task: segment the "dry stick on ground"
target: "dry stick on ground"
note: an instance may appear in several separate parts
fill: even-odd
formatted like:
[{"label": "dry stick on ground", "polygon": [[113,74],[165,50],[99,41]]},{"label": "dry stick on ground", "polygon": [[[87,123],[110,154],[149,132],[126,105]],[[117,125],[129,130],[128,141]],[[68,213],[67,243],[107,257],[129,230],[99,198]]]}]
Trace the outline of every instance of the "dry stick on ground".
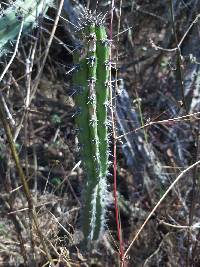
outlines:
[{"label": "dry stick on ground", "polygon": [[[16,168],[18,172],[21,182],[23,186],[24,192],[27,199],[29,209],[29,213],[30,219],[34,221],[37,232],[44,249],[47,257],[48,259],[52,264],[52,266],[54,266],[53,261],[50,254],[49,253],[48,248],[42,233],[39,228],[39,225],[36,212],[33,203],[33,201],[27,181],[22,168],[20,164],[19,158],[17,152],[13,138],[10,126],[7,120],[5,113],[3,109],[4,105],[4,104],[1,97],[0,100],[0,118],[2,122],[6,135],[11,152],[13,158],[15,162]],[[9,62],[0,77],[0,82],[1,82],[13,61],[16,55],[18,49],[19,43],[23,28],[24,23],[23,19],[22,21],[15,48],[14,52]]]},{"label": "dry stick on ground", "polygon": [[122,263],[122,267],[123,267],[126,259],[126,257],[134,243],[137,239],[144,228],[151,217],[157,209],[159,206],[161,204],[168,194],[173,188],[180,179],[189,171],[194,168],[199,164],[200,164],[200,160],[191,165],[183,171],[180,174],[169,187],[157,203],[148,216],[140,228],[137,232],[135,236],[128,247],[124,255]]}]

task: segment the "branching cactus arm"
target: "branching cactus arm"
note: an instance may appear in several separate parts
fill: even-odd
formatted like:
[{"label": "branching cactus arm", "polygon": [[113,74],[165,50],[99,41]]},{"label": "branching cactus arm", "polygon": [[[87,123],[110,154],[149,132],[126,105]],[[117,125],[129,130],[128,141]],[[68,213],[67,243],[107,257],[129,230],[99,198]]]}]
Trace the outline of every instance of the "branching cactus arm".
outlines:
[{"label": "branching cactus arm", "polygon": [[5,53],[6,53],[6,46],[7,46],[9,42],[11,42],[15,41],[20,29],[21,21],[23,18],[24,22],[23,33],[25,33],[30,30],[33,26],[37,25],[39,16],[45,13],[50,5],[52,5],[53,1],[51,0],[16,0],[6,9],[5,10],[1,10],[0,21],[0,56]]}]

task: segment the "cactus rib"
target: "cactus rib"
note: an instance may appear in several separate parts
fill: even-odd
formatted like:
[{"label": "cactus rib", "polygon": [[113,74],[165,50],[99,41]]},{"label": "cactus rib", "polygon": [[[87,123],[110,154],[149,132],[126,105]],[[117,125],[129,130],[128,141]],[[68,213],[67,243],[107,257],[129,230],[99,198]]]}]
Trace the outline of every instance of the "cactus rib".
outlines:
[{"label": "cactus rib", "polygon": [[77,69],[73,77],[73,82],[76,87],[82,86],[84,88],[83,92],[75,94],[75,104],[80,108],[81,112],[76,118],[76,122],[80,130],[79,133],[79,142],[81,145],[81,153],[83,165],[86,173],[87,180],[84,195],[83,222],[83,232],[86,239],[93,240],[98,240],[104,228],[105,220],[107,193],[106,178],[108,170],[108,156],[109,152],[108,143],[107,114],[108,91],[109,69],[108,63],[109,55],[109,48],[106,41],[107,41],[106,31],[101,18],[90,13],[87,13],[87,18],[84,18],[80,33],[83,43],[83,48],[82,48],[74,54],[74,62],[77,67]]}]

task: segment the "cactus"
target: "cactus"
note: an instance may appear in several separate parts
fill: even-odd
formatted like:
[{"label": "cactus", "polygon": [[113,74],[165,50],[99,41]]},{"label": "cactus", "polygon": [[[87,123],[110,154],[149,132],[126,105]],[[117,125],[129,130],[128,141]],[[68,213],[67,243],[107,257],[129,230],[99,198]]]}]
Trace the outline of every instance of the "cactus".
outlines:
[{"label": "cactus", "polygon": [[12,2],[8,8],[4,10],[0,10],[1,11],[0,20],[0,56],[6,53],[7,51],[6,46],[11,42],[15,41],[20,29],[21,22],[22,18],[24,20],[23,33],[27,32],[31,27],[37,25],[37,21],[40,15],[46,12],[49,5],[50,4],[52,4],[52,0],[16,0],[14,3],[12,0]]},{"label": "cactus", "polygon": [[106,32],[102,18],[90,12],[86,12],[81,19],[81,28],[79,32],[81,39],[83,45],[76,50],[73,57],[76,71],[73,76],[74,89],[76,93],[74,96],[76,105],[78,110],[75,120],[79,130],[78,136],[79,140],[81,157],[87,180],[84,192],[84,197],[83,218],[82,223],[84,236],[86,240],[98,240],[104,229],[107,199],[107,185],[106,178],[108,171],[109,164],[108,160],[109,148],[107,122],[107,112],[109,76],[109,49]]}]

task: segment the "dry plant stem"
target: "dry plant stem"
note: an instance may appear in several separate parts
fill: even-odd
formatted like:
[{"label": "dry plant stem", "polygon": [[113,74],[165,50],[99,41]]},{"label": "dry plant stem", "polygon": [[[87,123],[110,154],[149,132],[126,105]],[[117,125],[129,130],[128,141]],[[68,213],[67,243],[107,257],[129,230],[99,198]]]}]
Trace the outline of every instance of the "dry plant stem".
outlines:
[{"label": "dry plant stem", "polygon": [[30,102],[31,102],[37,90],[37,88],[39,84],[42,73],[47,59],[52,42],[57,28],[61,13],[64,2],[64,0],[61,0],[59,5],[58,10],[54,23],[52,31],[49,39],[47,45],[45,53],[44,58],[41,64],[40,69],[35,80],[35,83],[32,90],[32,95],[30,97]]},{"label": "dry plant stem", "polygon": [[[39,37],[40,31],[40,29],[37,33],[37,37],[35,42],[34,43],[33,47],[31,47],[28,58],[26,60],[26,76],[27,80],[26,83],[27,91],[25,103],[25,108],[26,108],[24,112],[25,121],[29,120],[28,119],[29,111],[28,109],[30,105],[31,84],[31,75],[33,68],[37,45]],[[34,186],[35,192],[36,192],[34,196],[35,200],[37,200],[37,177],[36,173],[37,171],[37,159],[35,151],[35,146],[34,144],[33,148],[34,166],[35,166],[34,171],[35,175],[34,176]],[[24,128],[27,130],[27,126],[26,123]],[[26,136],[25,139],[26,140],[27,140]],[[28,172],[28,168],[27,166],[27,170]],[[31,126],[32,128],[32,123]],[[26,149],[27,151],[27,148]],[[28,161],[27,162],[28,164]]]},{"label": "dry plant stem", "polygon": [[20,29],[16,43],[14,52],[9,62],[2,73],[0,77],[0,82],[1,82],[7,72],[15,57],[18,49],[19,43],[23,28],[24,23],[23,19],[21,23]]},{"label": "dry plant stem", "polygon": [[186,31],[178,44],[175,48],[164,48],[160,46],[155,44],[153,40],[150,39],[150,41],[153,47],[157,50],[159,50],[167,52],[173,52],[180,48],[180,47],[185,39],[192,28],[197,22],[200,17],[200,14],[198,14],[189,26],[187,30]]},{"label": "dry plant stem", "polygon": [[69,238],[72,243],[74,241],[73,238],[72,234],[61,224],[54,214],[49,211],[48,211],[54,219],[58,225],[62,228]]},{"label": "dry plant stem", "polygon": [[[37,199],[38,189],[37,191],[38,183],[37,177],[38,175],[37,176],[38,170],[38,163],[36,149],[35,143],[33,146],[33,157],[34,173],[34,177],[33,175],[34,179],[33,177],[34,181],[34,188],[33,186],[35,194],[34,195],[34,199],[37,203]],[[34,132],[34,128],[33,126],[32,119],[30,123],[31,127],[30,125],[31,128],[31,132]]]},{"label": "dry plant stem", "polygon": [[66,173],[63,166],[61,167],[64,175],[62,182],[55,188],[54,192],[56,192],[60,187],[61,189],[61,194],[62,192],[62,185],[66,182],[68,185],[73,196],[77,202],[78,206],[81,207],[81,203],[76,195],[76,194],[70,182],[69,178],[70,176],[77,167],[80,167],[78,166],[82,163],[81,162],[80,160],[72,169],[69,174],[66,174]]},{"label": "dry plant stem", "polygon": [[169,227],[184,230],[182,229],[189,230],[187,229],[192,230],[196,229],[200,228],[200,227],[195,226],[195,227],[191,225],[192,226],[186,225],[174,225],[161,220],[160,222],[159,220],[159,223],[165,225]]},{"label": "dry plant stem", "polygon": [[190,121],[192,117],[197,120],[199,120],[200,118],[199,118],[195,116],[200,115],[200,112],[197,112],[195,113],[182,116],[169,119],[157,121],[152,121],[143,125],[143,126],[137,128],[124,134],[117,137],[115,138],[120,139],[121,139],[121,138],[134,132],[136,132],[150,126],[157,124],[167,124],[175,122]]},{"label": "dry plant stem", "polygon": [[[27,257],[26,250],[24,244],[23,238],[21,233],[19,224],[17,219],[15,215],[11,215],[12,219],[13,222],[17,231],[18,237],[20,244],[20,246],[25,265],[27,266]],[[15,47],[14,52],[9,62],[2,73],[0,77],[0,82],[1,82],[7,72],[15,57],[18,50],[19,43],[23,28],[24,22],[23,20],[22,20],[19,33],[18,36]],[[0,105],[1,105],[0,110],[0,117],[4,126],[6,133],[9,133],[9,126],[6,127],[6,121],[4,121],[5,118],[2,109],[5,105],[4,100],[2,95],[1,94]],[[12,201],[10,197],[9,201],[9,205],[11,212],[12,210]],[[11,189],[9,181],[7,181],[7,187],[6,185],[7,191],[9,191],[9,187]],[[7,132],[6,130],[7,128]],[[11,134],[11,131],[10,132]]]},{"label": "dry plant stem", "polygon": [[172,232],[168,232],[162,239],[156,250],[147,258],[142,266],[143,267],[148,267],[150,266],[149,261],[154,257],[159,254],[159,252],[161,249],[163,245],[166,241],[168,237],[172,234]]},{"label": "dry plant stem", "polygon": [[[1,95],[0,98],[0,118],[4,127],[8,141],[11,151],[12,156],[15,162],[17,170],[19,174],[20,179],[22,183],[27,200],[29,209],[30,224],[32,225],[32,220],[34,221],[38,234],[40,238],[48,259],[51,263],[52,260],[42,234],[39,228],[39,225],[37,221],[37,216],[34,207],[32,198],[26,178],[20,164],[19,158],[16,150],[13,138],[10,127],[3,110],[4,104],[2,97]],[[17,53],[20,39],[23,30],[24,20],[22,20],[18,36],[15,47],[14,52],[9,62],[2,73],[0,77],[0,82],[1,82],[7,72],[13,61]],[[23,256],[24,254],[26,252],[23,252]]]},{"label": "dry plant stem", "polygon": [[[196,166],[193,172],[192,191],[191,201],[189,215],[189,225],[190,227],[193,223],[193,219],[195,211],[195,205],[197,202],[197,195],[199,188],[199,187],[197,188],[198,171]],[[193,138],[195,141],[197,145],[196,146],[196,161],[198,160],[199,156],[199,127],[200,125],[198,120],[198,130],[194,131],[194,127],[193,129],[191,122],[190,125],[190,126]],[[188,241],[187,248],[186,263],[188,267],[192,264],[193,260],[194,259],[190,256],[191,254],[191,252],[190,252],[192,248],[190,246],[191,243],[193,238],[190,232],[188,232]],[[191,264],[190,262],[190,257],[192,260]],[[199,16],[195,17],[198,18],[199,18]],[[197,19],[196,20],[197,22]]]},{"label": "dry plant stem", "polygon": [[[194,169],[193,173],[192,190],[191,202],[190,206],[189,217],[189,227],[193,224],[193,220],[195,211],[195,206],[197,199],[198,188],[197,188],[198,170],[197,165]],[[188,242],[187,247],[188,245],[186,259],[188,267],[191,266],[190,261],[190,256],[191,254],[190,249],[191,251],[190,245],[192,241],[192,237],[190,232],[188,232],[187,240]],[[198,161],[199,155],[199,127],[200,125],[198,121],[198,129],[196,133],[195,140],[196,138],[196,161]]]},{"label": "dry plant stem", "polygon": [[[181,49],[178,43],[178,40],[176,32],[174,14],[173,6],[173,2],[174,1],[170,0],[170,10],[172,22],[173,31],[174,33],[175,41],[177,49],[176,51],[177,55],[177,65],[178,75],[180,80],[180,84],[182,99],[183,104],[186,114],[188,114],[188,107],[185,99],[184,88],[184,82],[182,68],[182,60]],[[196,176],[197,174],[195,170],[194,171],[192,184],[193,182],[192,189],[192,196],[190,208],[189,217],[189,225],[192,225],[193,219],[193,215],[195,206],[196,198]],[[191,235],[189,231],[188,234],[188,240],[187,249],[186,262],[186,266],[190,267],[190,243]],[[193,132],[192,129],[192,125],[190,125],[190,127],[195,141],[196,137]],[[198,134],[197,137],[198,139]]]},{"label": "dry plant stem", "polygon": [[[116,107],[116,101],[115,103],[116,96],[117,80],[117,71],[115,79],[116,77],[115,89],[114,93],[115,95],[113,99],[111,76],[112,78],[111,67],[110,69],[110,89],[111,109],[112,128],[113,140],[113,163],[114,193],[114,197],[115,215],[117,227],[117,232],[119,243],[120,260],[124,259],[123,258],[124,251],[123,250],[123,244],[121,232],[121,226],[119,216],[118,202],[117,191],[117,163],[116,146],[117,138],[116,140],[115,120],[115,116],[114,111]],[[115,5],[115,1],[113,0],[112,1],[111,11],[110,28],[110,40],[112,40],[113,36],[113,13]],[[110,62],[112,62],[112,45],[110,45]],[[119,19],[118,28],[118,33],[120,29],[120,17]],[[121,15],[121,11],[122,1],[120,1],[120,13]],[[119,35],[117,40],[119,44]],[[117,53],[117,61],[118,59],[118,51]]]},{"label": "dry plant stem", "polygon": [[2,104],[3,102],[4,109],[6,113],[7,117],[12,125],[13,126],[15,126],[15,122],[10,111],[9,110],[9,109],[3,96],[4,95],[0,93],[2,100]]},{"label": "dry plant stem", "polygon": [[184,108],[186,112],[187,113],[188,113],[188,109],[185,98],[184,91],[183,75],[182,70],[182,66],[181,68],[182,63],[181,54],[181,50],[178,44],[178,40],[176,31],[174,15],[173,4],[173,0],[170,0],[170,5],[171,21],[174,35],[175,39],[175,41],[177,49],[176,54],[177,52],[177,67],[178,73],[180,84],[181,95]]},{"label": "dry plant stem", "polygon": [[[196,239],[191,255],[192,260],[193,258],[192,264],[194,263],[195,256],[198,249],[199,241],[198,241],[200,237],[200,231],[199,230],[197,236],[196,234]],[[194,266],[195,266],[195,265],[191,265]]]},{"label": "dry plant stem", "polygon": [[[24,192],[28,203],[30,220],[33,220],[39,237],[49,262],[53,263],[52,259],[50,255],[43,235],[39,228],[39,225],[36,212],[33,203],[32,195],[31,194],[27,181],[20,163],[18,155],[16,149],[11,130],[4,113],[3,108],[2,101],[0,98],[0,119],[2,122],[5,132],[12,156],[16,166],[17,172],[18,170],[19,177],[23,186]],[[54,265],[55,264],[51,265],[54,266]]]},{"label": "dry plant stem", "polygon": [[[8,171],[7,170],[7,174],[5,176],[6,179],[5,180],[4,186],[8,196],[7,202],[3,197],[3,200],[9,212],[8,213],[10,216],[12,222],[16,230],[16,231],[20,246],[21,254],[24,260],[24,265],[27,266],[28,266],[28,262],[27,253],[25,247],[24,240],[22,234],[22,228],[20,224],[19,218],[18,218],[17,214],[11,213],[13,214],[9,214],[11,212],[13,212],[13,206],[14,198],[12,193],[11,192],[12,190],[11,183]],[[0,178],[2,179],[1,175],[0,173]],[[9,157],[10,159],[10,154]]]},{"label": "dry plant stem", "polygon": [[200,164],[200,160],[191,165],[182,172],[180,174],[169,187],[157,203],[152,210],[140,228],[137,232],[127,249],[124,254],[123,261],[122,260],[122,265],[123,267],[126,259],[126,257],[134,243],[137,239],[144,228],[148,222],[151,217],[157,209],[159,206],[161,204],[168,194],[182,177],[189,171],[195,167],[199,164]]},{"label": "dry plant stem", "polygon": [[[122,232],[121,220],[120,219],[120,212],[118,212],[118,207],[116,211],[116,216],[118,216],[119,217],[118,228],[118,232],[120,247],[119,245],[120,251],[120,257],[121,261],[123,259],[124,251],[123,239]],[[116,65],[118,65],[119,57],[119,52],[118,48],[119,44],[119,38],[121,23],[121,18],[122,4],[123,0],[120,0],[119,9],[119,16],[117,30],[117,41],[116,60]],[[116,67],[115,85],[115,94],[114,98],[115,104],[114,102],[115,109],[116,111],[116,92],[118,88],[118,82],[117,84],[118,78],[118,70]],[[113,118],[113,126],[114,138],[115,142],[114,149],[115,159],[116,159],[116,144],[117,140],[116,139],[115,122],[115,118]],[[115,166],[115,178],[116,192],[117,192],[116,173],[117,166]],[[117,195],[115,195],[116,203],[115,205],[118,205],[118,202]],[[115,160],[115,164],[116,164],[116,160]]]},{"label": "dry plant stem", "polygon": [[[28,110],[25,110],[24,128],[24,140],[25,158],[25,173],[26,177],[29,177],[28,159],[27,145],[28,135]],[[33,219],[34,218],[30,217],[29,222],[30,233],[31,249],[32,249],[30,259],[31,262],[35,262],[35,244],[33,234],[33,226],[34,224]],[[36,267],[36,262],[35,265]]]},{"label": "dry plant stem", "polygon": [[[57,44],[62,45],[63,48],[71,54],[74,52],[70,49],[68,47],[65,43],[56,36],[54,36],[54,39],[59,43]],[[40,29],[45,32],[51,35],[52,34],[48,31],[49,30],[41,26]],[[69,22],[61,16],[59,17],[63,19],[63,20]]]},{"label": "dry plant stem", "polygon": [[[24,136],[25,160],[25,169],[26,177],[29,177],[29,169],[28,164],[29,166],[28,157],[27,147],[28,133],[28,125],[29,113],[28,109],[30,102],[31,83],[31,74],[32,70],[31,66],[33,66],[33,61],[29,60],[29,57],[26,61],[26,79],[27,77],[26,86],[27,90],[25,102],[24,119]],[[33,226],[33,222],[30,218],[29,222],[30,234],[31,245],[32,253],[31,252],[32,261],[36,260],[35,259],[35,244],[33,236],[33,230],[32,232]],[[37,41],[39,39],[36,39],[34,46],[35,47],[36,47]],[[31,52],[30,53],[31,55]]]}]

